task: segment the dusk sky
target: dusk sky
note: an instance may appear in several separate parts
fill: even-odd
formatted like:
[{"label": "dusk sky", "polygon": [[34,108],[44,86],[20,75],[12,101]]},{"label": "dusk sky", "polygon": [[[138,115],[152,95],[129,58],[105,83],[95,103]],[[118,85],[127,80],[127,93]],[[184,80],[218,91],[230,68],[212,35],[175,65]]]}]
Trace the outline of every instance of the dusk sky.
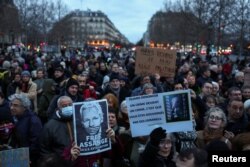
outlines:
[{"label": "dusk sky", "polygon": [[63,0],[69,8],[69,10],[73,10],[77,9],[84,10],[91,9],[89,10],[95,11],[99,10],[106,14],[108,17],[122,34],[123,34],[127,37],[129,41],[135,43],[141,39],[144,32],[146,31],[148,22],[152,16],[154,14],[158,11],[163,9],[165,0]]}]

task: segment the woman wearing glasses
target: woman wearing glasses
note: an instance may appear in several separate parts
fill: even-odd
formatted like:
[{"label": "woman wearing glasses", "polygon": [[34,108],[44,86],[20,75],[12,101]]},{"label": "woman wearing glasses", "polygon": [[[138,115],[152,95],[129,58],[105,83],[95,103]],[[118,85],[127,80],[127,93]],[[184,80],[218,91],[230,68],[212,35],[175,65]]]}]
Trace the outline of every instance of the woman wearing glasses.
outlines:
[{"label": "woman wearing glasses", "polygon": [[214,108],[211,108],[207,111],[204,119],[205,127],[203,130],[197,132],[197,136],[196,143],[197,147],[201,148],[205,148],[211,141],[218,140],[222,141],[226,143],[229,149],[231,149],[231,143],[228,139],[223,136],[224,134],[224,127],[226,126],[227,122],[226,116],[224,112],[221,108],[217,107],[212,107]]},{"label": "woman wearing glasses", "polygon": [[144,151],[141,154],[139,158],[138,167],[176,167],[174,160],[176,156],[174,141],[174,137],[171,133],[167,133],[165,132],[167,131],[160,127],[155,129],[150,133],[149,140],[146,146]]}]

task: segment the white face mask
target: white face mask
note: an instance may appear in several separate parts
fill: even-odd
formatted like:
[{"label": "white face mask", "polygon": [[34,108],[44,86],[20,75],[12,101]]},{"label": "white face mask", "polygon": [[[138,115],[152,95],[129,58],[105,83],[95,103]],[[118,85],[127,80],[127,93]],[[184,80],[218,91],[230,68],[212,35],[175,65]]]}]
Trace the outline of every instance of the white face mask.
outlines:
[{"label": "white face mask", "polygon": [[67,117],[71,117],[73,113],[73,107],[72,106],[68,106],[61,109],[61,111],[63,116]]}]

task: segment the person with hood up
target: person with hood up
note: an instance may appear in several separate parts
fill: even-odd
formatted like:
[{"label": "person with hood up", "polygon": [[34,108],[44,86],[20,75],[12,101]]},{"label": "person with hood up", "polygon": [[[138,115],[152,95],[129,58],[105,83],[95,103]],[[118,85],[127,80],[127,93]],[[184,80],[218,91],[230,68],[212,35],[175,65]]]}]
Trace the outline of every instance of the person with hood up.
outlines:
[{"label": "person with hood up", "polygon": [[43,92],[41,96],[39,101],[38,102],[38,115],[40,118],[43,124],[45,124],[46,123],[48,119],[47,110],[49,106],[51,101],[55,95],[55,81],[52,79],[45,79],[44,82],[42,89],[43,89]]}]

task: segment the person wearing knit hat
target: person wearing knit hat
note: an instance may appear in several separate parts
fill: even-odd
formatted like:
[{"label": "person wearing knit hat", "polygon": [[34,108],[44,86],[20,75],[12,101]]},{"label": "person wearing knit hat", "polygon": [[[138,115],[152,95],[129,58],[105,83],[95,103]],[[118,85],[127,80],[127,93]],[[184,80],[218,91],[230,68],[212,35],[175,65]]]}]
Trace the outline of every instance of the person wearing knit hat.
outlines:
[{"label": "person wearing knit hat", "polygon": [[30,77],[31,75],[31,73],[29,71],[25,70],[21,73],[22,78],[24,76]]},{"label": "person wearing knit hat", "polygon": [[74,85],[78,87],[79,87],[79,83],[77,82],[78,81],[72,78],[69,78],[66,85],[66,90],[70,89],[68,88]]},{"label": "person wearing knit hat", "polygon": [[57,71],[64,72],[64,67],[60,64],[56,66],[55,67],[54,71]]},{"label": "person wearing knit hat", "polygon": [[2,65],[2,68],[5,69],[10,69],[11,65],[9,61],[5,60]]},{"label": "person wearing knit hat", "polygon": [[70,96],[72,100],[76,97],[77,97],[79,89],[79,85],[78,81],[72,78],[69,78],[66,84],[66,92],[68,95],[69,96]]},{"label": "person wearing knit hat", "polygon": [[120,85],[120,79],[119,74],[115,73],[111,73],[109,83],[110,88],[113,90],[118,91],[119,90],[121,86]]},{"label": "person wearing knit hat", "polygon": [[122,76],[121,78],[120,76],[120,81],[121,87],[124,87],[129,89],[130,87],[128,78],[124,76]]},{"label": "person wearing knit hat", "polygon": [[16,93],[21,94],[25,94],[31,101],[32,102],[32,106],[31,107],[33,111],[37,113],[37,84],[32,81],[31,77],[31,73],[29,71],[25,70],[21,72],[21,83],[20,87],[17,87],[16,90],[15,94]]},{"label": "person wearing knit hat", "polygon": [[110,78],[109,82],[110,80],[110,82],[115,79],[120,80],[120,77],[118,73],[111,73]]},{"label": "person wearing knit hat", "polygon": [[48,108],[47,112],[49,119],[52,118],[55,112],[58,107],[57,100],[62,96],[67,96],[71,98],[73,102],[79,102],[83,101],[83,98],[81,94],[80,96],[79,89],[79,85],[78,81],[73,78],[69,78],[66,82],[65,88],[62,88],[61,93],[53,98]]},{"label": "person wearing knit hat", "polygon": [[150,83],[145,83],[143,86],[143,93],[144,95],[147,94],[145,95],[152,94],[156,91],[155,90],[154,86]]},{"label": "person wearing knit hat", "polygon": [[104,97],[106,94],[111,93],[115,95],[119,100],[119,105],[124,99],[125,101],[125,98],[130,96],[131,95],[131,91],[130,90],[125,88],[126,87],[121,87],[120,81],[120,77],[118,73],[111,73],[110,77],[108,78],[110,78],[109,83],[102,93],[101,96],[102,97]]}]

